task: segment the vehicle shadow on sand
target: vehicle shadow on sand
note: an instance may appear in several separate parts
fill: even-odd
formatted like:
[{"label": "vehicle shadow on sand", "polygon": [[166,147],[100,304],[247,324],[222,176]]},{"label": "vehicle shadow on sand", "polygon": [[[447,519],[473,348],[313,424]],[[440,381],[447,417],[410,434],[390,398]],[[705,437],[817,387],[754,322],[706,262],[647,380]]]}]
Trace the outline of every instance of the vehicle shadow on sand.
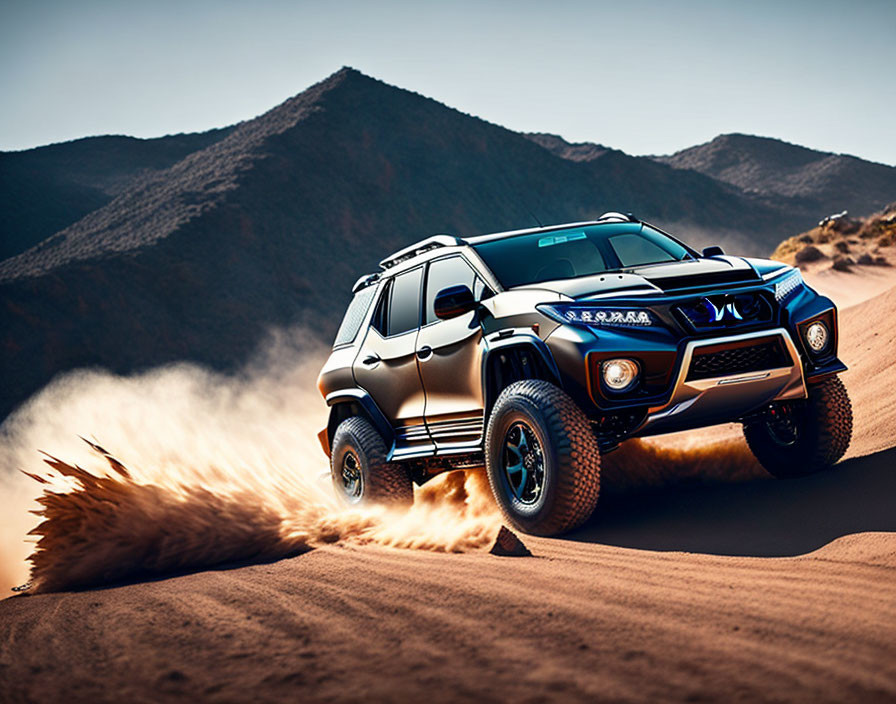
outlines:
[{"label": "vehicle shadow on sand", "polygon": [[758,480],[729,484],[677,487],[644,493],[603,496],[592,519],[582,528],[568,535],[567,539],[625,547],[664,551],[682,551],[735,556],[793,556],[810,552],[844,535],[869,531],[896,531],[896,447],[868,456],[845,461],[828,471],[804,478],[785,480]]}]

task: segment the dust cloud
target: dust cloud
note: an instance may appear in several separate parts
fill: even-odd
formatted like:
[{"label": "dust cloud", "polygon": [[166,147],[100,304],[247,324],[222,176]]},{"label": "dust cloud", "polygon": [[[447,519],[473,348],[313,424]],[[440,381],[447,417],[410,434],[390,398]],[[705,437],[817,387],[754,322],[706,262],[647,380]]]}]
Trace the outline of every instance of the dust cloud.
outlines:
[{"label": "dust cloud", "polygon": [[[326,542],[350,541],[429,550],[464,551],[490,544],[501,525],[482,478],[448,473],[418,490],[413,510],[397,515],[384,509],[346,510],[334,497],[316,433],[326,422],[326,408],[316,390],[315,379],[326,350],[308,344],[300,333],[279,333],[265,346],[266,352],[235,376],[225,376],[183,363],[123,378],[103,371],[82,371],[66,375],[45,388],[0,427],[0,489],[4,498],[0,555],[0,589],[33,580],[35,590],[51,590],[100,583],[146,573],[160,574],[240,560],[277,558]],[[37,545],[22,539],[37,527]]]},{"label": "dust cloud", "polygon": [[[0,491],[3,497],[0,543],[0,590],[31,581],[33,591],[51,591],[204,568],[233,561],[275,559],[334,542],[453,552],[476,550],[492,544],[502,523],[483,472],[447,472],[418,489],[411,510],[346,509],[334,496],[316,434],[326,421],[326,408],[316,391],[315,378],[327,350],[310,344],[301,332],[274,334],[262,354],[237,375],[223,375],[184,363],[123,377],[96,370],[73,372],[54,381],[0,426]],[[634,441],[606,458],[603,485],[610,493],[664,485],[682,477],[726,477],[753,471],[749,453],[735,442],[706,445],[698,440],[685,449]]]}]

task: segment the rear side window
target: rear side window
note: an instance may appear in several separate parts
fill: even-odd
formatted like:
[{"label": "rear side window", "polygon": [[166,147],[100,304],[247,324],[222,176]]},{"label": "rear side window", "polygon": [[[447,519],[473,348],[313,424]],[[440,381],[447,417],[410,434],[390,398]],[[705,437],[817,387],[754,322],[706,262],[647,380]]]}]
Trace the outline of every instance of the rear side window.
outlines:
[{"label": "rear side window", "polygon": [[396,276],[393,280],[389,292],[387,328],[386,332],[388,336],[397,335],[417,328],[420,320],[420,297],[423,268],[421,267]]},{"label": "rear side window", "polygon": [[450,286],[465,285],[475,294],[477,288],[475,284],[476,276],[475,272],[465,260],[458,256],[436,260],[430,263],[427,274],[425,315],[424,323],[428,324],[437,320],[434,310],[434,303],[436,295],[442,290]]},{"label": "rear side window", "polygon": [[350,343],[354,341],[364,320],[377,288],[376,286],[368,286],[355,294],[345,314],[336,336],[333,346],[336,347]]}]

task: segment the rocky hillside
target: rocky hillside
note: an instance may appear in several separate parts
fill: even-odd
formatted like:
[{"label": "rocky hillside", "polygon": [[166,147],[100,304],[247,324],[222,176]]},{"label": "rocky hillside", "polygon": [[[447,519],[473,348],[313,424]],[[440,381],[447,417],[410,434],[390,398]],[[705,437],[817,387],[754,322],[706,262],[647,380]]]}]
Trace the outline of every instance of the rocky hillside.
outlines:
[{"label": "rocky hillside", "polygon": [[[788,143],[781,140],[741,134],[720,135],[708,143],[689,148],[668,156],[650,157],[656,161],[683,171],[695,171],[727,184],[768,204],[786,208],[808,219],[812,213],[824,213],[836,207],[858,214],[869,214],[882,208],[896,196],[896,168],[847,155],[827,153]],[[574,161],[594,161],[615,150],[599,144],[589,143],[570,143],[555,135],[532,133],[525,136],[561,157]]]},{"label": "rocky hillside", "polygon": [[835,209],[846,210],[857,215],[866,215],[881,209],[896,197],[896,167],[866,161],[852,156],[817,151],[775,139],[739,134],[721,135],[705,144],[686,149],[669,156],[656,157],[658,161],[677,168],[696,171],[776,202],[791,198],[799,207],[825,212]]},{"label": "rocky hillside", "polygon": [[19,254],[106,204],[136,181],[168,168],[191,153],[204,148],[227,135],[232,127],[198,134],[182,134],[153,139],[139,139],[123,136],[91,137],[24,151],[0,153],[0,212],[2,219],[0,226],[0,260]]},{"label": "rocky hillside", "polygon": [[835,214],[822,219],[815,228],[783,241],[772,254],[773,258],[803,268],[811,267],[815,268],[827,266],[840,270],[849,270],[855,265],[889,266],[896,263],[896,201],[880,212],[865,218],[852,218],[846,213]]}]

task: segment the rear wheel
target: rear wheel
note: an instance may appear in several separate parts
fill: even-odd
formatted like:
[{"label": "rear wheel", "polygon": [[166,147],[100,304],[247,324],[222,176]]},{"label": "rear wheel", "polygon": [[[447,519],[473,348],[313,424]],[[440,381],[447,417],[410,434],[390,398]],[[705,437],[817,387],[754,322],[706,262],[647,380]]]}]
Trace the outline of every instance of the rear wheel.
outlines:
[{"label": "rear wheel", "polygon": [[600,452],[588,419],[571,398],[557,386],[543,380],[526,380],[512,383],[499,396],[489,419],[485,441],[486,468],[493,493],[506,520],[515,528],[535,535],[557,535],[578,527],[592,514],[598,498],[599,486]]},{"label": "rear wheel", "polygon": [[852,432],[852,408],[846,389],[839,378],[834,377],[809,387],[807,399],[798,401],[776,404],[760,415],[744,423],[744,435],[751,450],[762,466],[773,476],[784,478],[808,475],[831,466],[841,458],[848,448]]},{"label": "rear wheel", "polygon": [[388,504],[410,506],[413,502],[413,485],[405,469],[399,464],[386,461],[387,450],[382,437],[366,419],[359,417],[351,417],[339,424],[333,439],[331,457],[331,476],[336,494],[348,505]]}]

